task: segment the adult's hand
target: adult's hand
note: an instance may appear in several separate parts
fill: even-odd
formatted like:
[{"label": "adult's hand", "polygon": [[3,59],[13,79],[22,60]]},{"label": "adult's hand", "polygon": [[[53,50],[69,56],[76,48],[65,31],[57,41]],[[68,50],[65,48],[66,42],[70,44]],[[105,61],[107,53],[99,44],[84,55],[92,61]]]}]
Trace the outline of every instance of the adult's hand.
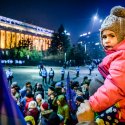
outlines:
[{"label": "adult's hand", "polygon": [[88,100],[85,100],[84,103],[81,103],[76,114],[77,114],[77,118],[79,123],[86,121],[94,121],[94,112],[92,110]]}]

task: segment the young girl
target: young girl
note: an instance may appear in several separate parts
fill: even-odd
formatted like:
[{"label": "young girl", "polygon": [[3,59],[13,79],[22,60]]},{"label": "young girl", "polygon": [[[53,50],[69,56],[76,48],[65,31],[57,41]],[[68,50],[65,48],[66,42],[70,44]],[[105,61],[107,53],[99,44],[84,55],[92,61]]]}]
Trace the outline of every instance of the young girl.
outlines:
[{"label": "young girl", "polygon": [[[104,21],[101,26],[100,32],[101,40],[102,44],[107,55],[99,66],[98,69],[101,75],[90,83],[90,97],[88,101],[87,101],[79,107],[77,114],[78,119],[81,118],[81,114],[83,116],[87,114],[93,115],[95,111],[97,114],[95,120],[97,124],[102,125],[108,124],[107,125],[125,124],[125,8],[120,6],[116,6],[111,9],[111,13],[110,14]],[[84,118],[83,121],[85,120]]]}]

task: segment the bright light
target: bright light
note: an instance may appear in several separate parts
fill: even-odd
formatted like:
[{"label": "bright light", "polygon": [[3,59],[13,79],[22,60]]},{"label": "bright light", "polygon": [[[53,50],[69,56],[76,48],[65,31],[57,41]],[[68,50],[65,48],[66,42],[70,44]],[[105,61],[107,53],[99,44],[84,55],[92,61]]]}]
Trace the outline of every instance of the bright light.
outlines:
[{"label": "bright light", "polygon": [[102,20],[101,18],[99,22],[100,22],[101,24]]},{"label": "bright light", "polygon": [[93,17],[94,21],[98,19],[98,16],[96,15]]},{"label": "bright light", "polygon": [[91,34],[91,32],[88,32],[88,34]]},{"label": "bright light", "polygon": [[96,43],[95,44],[95,45],[99,45],[101,43],[98,42]]},{"label": "bright light", "polygon": [[80,37],[90,35],[92,33],[90,32],[86,33],[84,33],[80,35]]},{"label": "bright light", "polygon": [[65,31],[64,29],[64,33],[67,33],[66,29]]},{"label": "bright light", "polygon": [[67,32],[66,34],[69,36],[70,36],[70,33]]},{"label": "bright light", "polygon": [[87,34],[88,33],[84,33],[83,36],[86,36]]},{"label": "bright light", "polygon": [[70,36],[70,33],[65,30],[64,29],[64,33],[69,36]]},{"label": "bright light", "polygon": [[88,33],[84,33],[80,35],[80,37],[88,35],[86,34]]}]

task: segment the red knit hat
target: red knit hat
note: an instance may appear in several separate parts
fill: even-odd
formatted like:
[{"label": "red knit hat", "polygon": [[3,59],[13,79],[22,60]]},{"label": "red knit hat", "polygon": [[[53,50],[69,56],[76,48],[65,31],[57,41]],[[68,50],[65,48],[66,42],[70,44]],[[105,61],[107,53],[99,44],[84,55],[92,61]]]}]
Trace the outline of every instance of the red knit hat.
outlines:
[{"label": "red knit hat", "polygon": [[46,110],[48,110],[48,105],[45,101],[42,105],[42,107]]}]

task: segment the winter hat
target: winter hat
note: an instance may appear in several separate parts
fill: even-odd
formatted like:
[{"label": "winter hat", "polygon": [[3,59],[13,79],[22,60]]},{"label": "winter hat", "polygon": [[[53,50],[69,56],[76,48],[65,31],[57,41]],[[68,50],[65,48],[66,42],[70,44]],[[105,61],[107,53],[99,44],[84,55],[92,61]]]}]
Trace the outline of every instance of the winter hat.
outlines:
[{"label": "winter hat", "polygon": [[[106,18],[103,22],[100,29],[100,35],[102,36],[102,32],[105,30],[110,30],[114,32],[115,32],[115,33],[117,36],[118,42],[120,42],[125,39],[124,36],[125,38],[125,8],[121,6],[116,6],[112,8],[110,12],[110,15],[106,17]],[[102,39],[102,37],[100,38]]]},{"label": "winter hat", "polygon": [[26,122],[31,122],[33,124],[31,125],[35,125],[35,122],[34,117],[30,116],[26,116],[25,119]]},{"label": "winter hat", "polygon": [[57,82],[55,86],[57,88],[62,88],[62,84],[64,83],[61,82]]},{"label": "winter hat", "polygon": [[82,103],[84,100],[85,99],[81,96],[77,96],[76,99],[76,101],[78,101]]},{"label": "winter hat", "polygon": [[28,107],[29,108],[36,108],[37,106],[37,105],[36,101],[30,101]]},{"label": "winter hat", "polygon": [[42,101],[42,97],[41,94],[38,94],[36,97],[36,99],[41,99]]},{"label": "winter hat", "polygon": [[46,110],[48,110],[48,105],[45,101],[42,105],[42,107]]}]

